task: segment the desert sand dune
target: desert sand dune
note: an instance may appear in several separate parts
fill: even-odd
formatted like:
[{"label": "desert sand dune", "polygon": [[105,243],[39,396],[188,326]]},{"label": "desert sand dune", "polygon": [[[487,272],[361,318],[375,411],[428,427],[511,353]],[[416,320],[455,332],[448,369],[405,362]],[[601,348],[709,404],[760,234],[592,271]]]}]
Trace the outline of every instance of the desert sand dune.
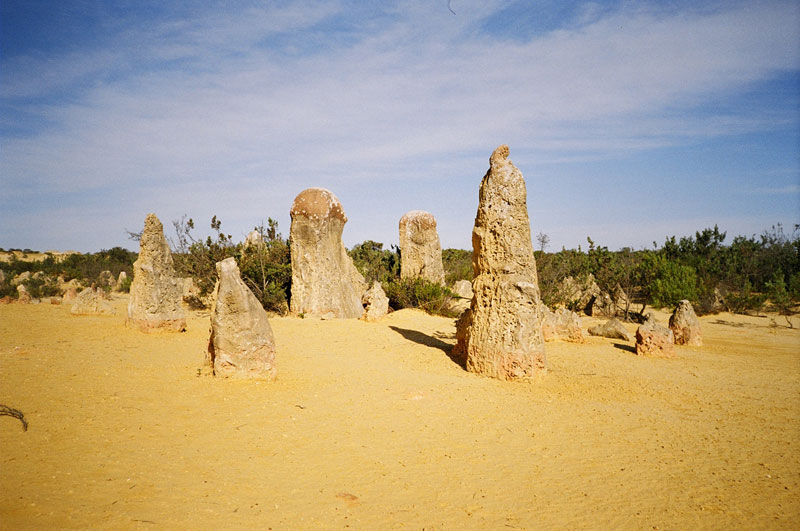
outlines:
[{"label": "desert sand dune", "polygon": [[[704,347],[676,346],[676,359],[636,357],[632,343],[588,336],[585,344],[547,343],[548,374],[532,382],[503,382],[467,373],[447,356],[455,341],[454,321],[411,310],[396,312],[377,322],[271,318],[277,349],[278,380],[271,382],[220,380],[200,373],[209,327],[208,313],[189,312],[187,333],[146,335],[123,325],[127,297],[116,298],[117,316],[72,316],[65,307],[48,305],[0,305],[0,403],[22,410],[30,425],[26,433],[17,419],[0,416],[0,521],[5,529],[89,528],[432,529],[597,529],[796,528],[800,514],[800,331],[770,326],[770,318],[724,314],[702,317]],[[602,321],[587,318],[585,329]],[[656,314],[665,325],[668,314]]]}]

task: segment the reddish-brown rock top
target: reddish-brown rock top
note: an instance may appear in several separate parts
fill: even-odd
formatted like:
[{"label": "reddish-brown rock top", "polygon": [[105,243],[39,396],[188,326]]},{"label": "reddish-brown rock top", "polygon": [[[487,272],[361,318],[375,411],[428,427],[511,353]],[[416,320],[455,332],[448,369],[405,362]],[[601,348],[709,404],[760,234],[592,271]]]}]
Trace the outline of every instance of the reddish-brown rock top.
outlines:
[{"label": "reddish-brown rock top", "polygon": [[399,224],[401,230],[405,227],[410,225],[415,226],[415,228],[419,230],[436,229],[437,225],[435,217],[429,212],[418,210],[414,210],[408,212],[401,217]]},{"label": "reddish-brown rock top", "polygon": [[348,221],[340,202],[336,196],[328,190],[323,188],[309,188],[300,193],[295,199],[291,208],[290,214],[293,219],[297,216],[312,218],[335,218],[340,219],[344,224]]}]

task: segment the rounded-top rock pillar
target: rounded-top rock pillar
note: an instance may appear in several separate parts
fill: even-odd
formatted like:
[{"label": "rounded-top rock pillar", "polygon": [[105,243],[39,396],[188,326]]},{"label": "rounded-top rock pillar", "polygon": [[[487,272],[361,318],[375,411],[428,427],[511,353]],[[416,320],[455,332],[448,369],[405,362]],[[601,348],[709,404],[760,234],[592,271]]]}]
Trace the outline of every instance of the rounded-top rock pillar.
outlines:
[{"label": "rounded-top rock pillar", "polygon": [[367,291],[367,285],[362,275],[357,271],[342,242],[342,232],[347,219],[341,204],[333,193],[323,188],[309,188],[296,196],[290,211],[291,220],[290,243],[292,270],[292,291],[290,307],[291,312],[340,318],[360,318],[363,312],[362,295]]},{"label": "rounded-top rock pillar", "polygon": [[440,284],[444,284],[445,276],[442,261],[442,252],[435,217],[429,212],[414,210],[403,215],[399,222],[399,243],[401,251],[401,278],[420,278]]},{"label": "rounded-top rock pillar", "polygon": [[181,305],[182,295],[182,288],[175,276],[171,252],[163,232],[163,225],[153,213],[147,215],[143,231],[141,235],[139,256],[133,266],[133,278],[130,288],[130,298],[128,308],[128,323],[138,327],[141,331],[183,331],[186,327],[185,313]]},{"label": "rounded-top rock pillar", "polygon": [[492,153],[490,160],[490,167],[480,185],[478,210],[472,235],[473,247],[474,293],[469,310],[464,313],[457,324],[457,341],[453,354],[464,360],[467,370],[495,378],[510,380],[528,379],[547,370],[540,312],[538,278],[530,233],[525,184],[522,174],[508,158],[509,147],[503,144]]}]

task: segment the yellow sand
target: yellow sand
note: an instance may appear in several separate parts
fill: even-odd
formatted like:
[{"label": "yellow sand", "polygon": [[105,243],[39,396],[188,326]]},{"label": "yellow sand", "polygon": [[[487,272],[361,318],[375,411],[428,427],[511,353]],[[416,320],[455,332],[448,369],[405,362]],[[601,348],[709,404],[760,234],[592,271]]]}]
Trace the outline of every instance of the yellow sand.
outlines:
[{"label": "yellow sand", "polygon": [[639,358],[625,342],[592,337],[584,344],[548,343],[549,375],[532,383],[506,383],[466,373],[446,356],[454,341],[453,321],[410,310],[394,313],[378,323],[281,318],[271,320],[278,348],[279,378],[272,384],[199,376],[208,330],[208,314],[192,313],[184,335],[144,335],[123,325],[126,298],[117,299],[115,317],[74,317],[63,307],[48,304],[0,306],[0,403],[22,410],[31,425],[26,433],[15,418],[0,416],[0,527],[6,529],[98,528],[189,529],[253,528],[460,529],[599,529],[796,528],[800,519],[800,331],[785,328],[785,320],[727,315],[703,317],[704,347],[677,347],[677,359]]}]

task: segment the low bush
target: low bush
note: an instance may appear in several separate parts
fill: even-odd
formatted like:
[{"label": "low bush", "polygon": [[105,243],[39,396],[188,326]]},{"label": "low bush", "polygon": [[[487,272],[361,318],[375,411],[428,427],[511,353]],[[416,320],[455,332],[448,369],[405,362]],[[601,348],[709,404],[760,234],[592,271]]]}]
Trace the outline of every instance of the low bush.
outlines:
[{"label": "low bush", "polygon": [[422,279],[399,279],[388,283],[383,287],[388,297],[390,307],[394,310],[406,308],[419,308],[429,313],[449,317],[458,317],[458,313],[450,309],[450,302],[455,298],[455,294],[449,289],[439,284]]}]

